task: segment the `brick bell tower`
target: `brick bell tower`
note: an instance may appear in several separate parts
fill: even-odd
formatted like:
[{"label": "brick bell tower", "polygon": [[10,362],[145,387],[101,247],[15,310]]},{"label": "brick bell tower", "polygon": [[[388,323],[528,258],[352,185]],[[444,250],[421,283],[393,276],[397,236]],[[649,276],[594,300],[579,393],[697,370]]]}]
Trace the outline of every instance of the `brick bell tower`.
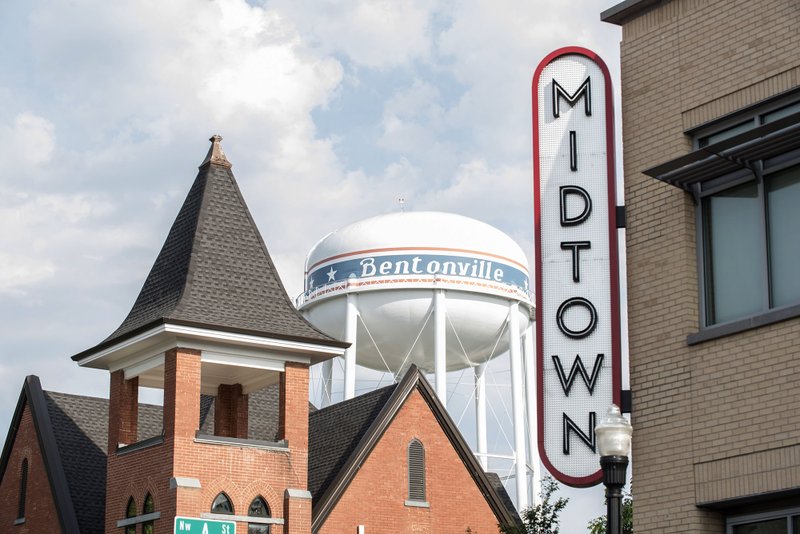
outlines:
[{"label": "brick bell tower", "polygon": [[[105,519],[105,533],[135,532],[165,534],[174,532],[176,517],[236,521],[236,533],[309,534],[311,530],[311,496],[307,489],[308,441],[308,366],[343,353],[347,344],[331,338],[314,328],[297,312],[286,293],[221,148],[219,136],[213,136],[210,149],[157,258],[127,318],[104,342],[73,357],[81,366],[109,370],[110,378]],[[272,439],[255,439],[248,413],[248,394],[278,384],[278,432]],[[163,427],[155,430],[138,428],[138,387],[163,388]]]}]

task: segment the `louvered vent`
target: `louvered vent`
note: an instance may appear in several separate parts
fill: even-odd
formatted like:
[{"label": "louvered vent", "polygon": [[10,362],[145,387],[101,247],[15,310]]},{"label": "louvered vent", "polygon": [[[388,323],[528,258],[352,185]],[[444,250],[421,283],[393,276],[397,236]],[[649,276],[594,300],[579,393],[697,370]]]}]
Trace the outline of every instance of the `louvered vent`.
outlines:
[{"label": "louvered vent", "polygon": [[410,443],[408,447],[408,478],[409,484],[408,499],[412,501],[426,501],[425,488],[425,470],[424,447],[418,440],[414,439]]}]

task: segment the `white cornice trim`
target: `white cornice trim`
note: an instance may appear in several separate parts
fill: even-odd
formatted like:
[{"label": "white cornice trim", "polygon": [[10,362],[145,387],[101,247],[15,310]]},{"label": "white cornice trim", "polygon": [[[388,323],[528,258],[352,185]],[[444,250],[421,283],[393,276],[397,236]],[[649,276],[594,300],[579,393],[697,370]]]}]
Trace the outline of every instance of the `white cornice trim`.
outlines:
[{"label": "white cornice trim", "polygon": [[333,347],[307,342],[302,342],[244,334],[205,329],[203,328],[170,324],[165,324],[165,331],[171,333],[232,343],[239,344],[307,353],[314,353],[328,355],[343,355],[346,348]]},{"label": "white cornice trim", "polygon": [[[131,338],[115,344],[88,356],[78,362],[81,367],[96,367],[99,361],[108,360],[124,351],[137,355],[133,358],[128,357],[118,358],[108,361],[108,369],[112,371],[128,367],[132,359],[138,362],[142,360],[148,360],[172,348],[181,347],[199,350],[207,350],[219,354],[235,354],[229,348],[221,350],[219,346],[208,344],[213,343],[238,346],[243,349],[268,350],[281,353],[279,357],[272,360],[292,361],[300,363],[311,363],[315,356],[342,356],[346,349],[307,342],[303,342],[221,331],[189,326],[169,324],[161,324]],[[151,345],[153,346],[137,350],[138,345]]]},{"label": "white cornice trim", "polygon": [[[208,363],[220,364],[237,367],[241,367],[281,372],[285,371],[285,362],[280,360],[269,359],[262,357],[247,356],[245,355],[219,352],[211,350],[201,350],[201,362]],[[303,363],[309,363],[309,358],[303,358]]]},{"label": "white cornice trim", "polygon": [[86,366],[93,362],[104,358],[112,354],[139,344],[165,331],[164,325],[159,325],[153,328],[126,340],[115,344],[92,355],[85,357],[77,363],[81,366]]},{"label": "white cornice trim", "polygon": [[[165,361],[165,355],[162,350],[161,353],[140,362],[124,368],[124,375],[125,381],[139,376],[150,370],[163,365]],[[112,372],[118,369],[108,369]]]}]

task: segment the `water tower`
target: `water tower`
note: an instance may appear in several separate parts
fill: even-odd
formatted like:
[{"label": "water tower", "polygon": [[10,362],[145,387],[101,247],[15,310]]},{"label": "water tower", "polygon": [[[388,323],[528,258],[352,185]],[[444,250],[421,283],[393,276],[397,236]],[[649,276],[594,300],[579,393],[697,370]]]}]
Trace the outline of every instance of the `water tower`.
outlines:
[{"label": "water tower", "polygon": [[[487,466],[486,397],[485,367],[489,359],[509,351],[511,366],[515,469],[518,508],[527,507],[527,455],[538,472],[538,456],[526,451],[525,414],[527,405],[530,451],[536,451],[535,427],[533,331],[531,327],[533,308],[530,297],[527,259],[521,248],[509,236],[487,224],[464,216],[438,212],[398,212],[361,220],[328,234],[311,249],[306,260],[305,290],[297,305],[310,321],[327,334],[353,343],[344,356],[344,399],[355,396],[355,364],[400,376],[412,363],[435,376],[435,387],[441,403],[446,404],[446,371],[473,368],[475,377],[477,456],[486,470]],[[324,382],[330,388],[331,364],[323,368]]]}]

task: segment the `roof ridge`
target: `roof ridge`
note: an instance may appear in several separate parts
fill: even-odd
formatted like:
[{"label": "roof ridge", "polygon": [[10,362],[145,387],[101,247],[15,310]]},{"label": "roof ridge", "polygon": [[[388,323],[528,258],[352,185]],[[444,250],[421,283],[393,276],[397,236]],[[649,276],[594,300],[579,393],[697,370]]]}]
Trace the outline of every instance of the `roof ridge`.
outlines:
[{"label": "roof ridge", "polygon": [[[191,244],[188,253],[189,257],[184,280],[181,286],[179,295],[171,311],[164,315],[177,315],[185,306],[184,299],[187,293],[187,288],[191,287],[197,259],[194,253],[198,243],[199,235],[198,230],[206,217],[208,201],[208,197],[206,190],[208,186],[210,165],[215,164],[212,155],[214,148],[213,143],[206,158],[206,159],[199,167],[198,175],[196,181],[204,171],[204,166],[206,169],[205,179],[203,180],[200,204],[197,210],[197,215],[192,235]],[[221,140],[221,136],[212,136],[211,141],[214,142],[214,138],[217,137]],[[230,169],[230,163],[227,168]]]},{"label": "roof ridge", "polygon": [[54,433],[43,390],[38,375],[28,375],[25,379],[12,420],[11,425],[0,459],[0,481],[5,474],[26,404],[30,412],[31,417],[38,440],[39,451],[42,457],[52,496],[61,528],[66,532],[78,532],[78,522],[63,465],[61,456]]}]

